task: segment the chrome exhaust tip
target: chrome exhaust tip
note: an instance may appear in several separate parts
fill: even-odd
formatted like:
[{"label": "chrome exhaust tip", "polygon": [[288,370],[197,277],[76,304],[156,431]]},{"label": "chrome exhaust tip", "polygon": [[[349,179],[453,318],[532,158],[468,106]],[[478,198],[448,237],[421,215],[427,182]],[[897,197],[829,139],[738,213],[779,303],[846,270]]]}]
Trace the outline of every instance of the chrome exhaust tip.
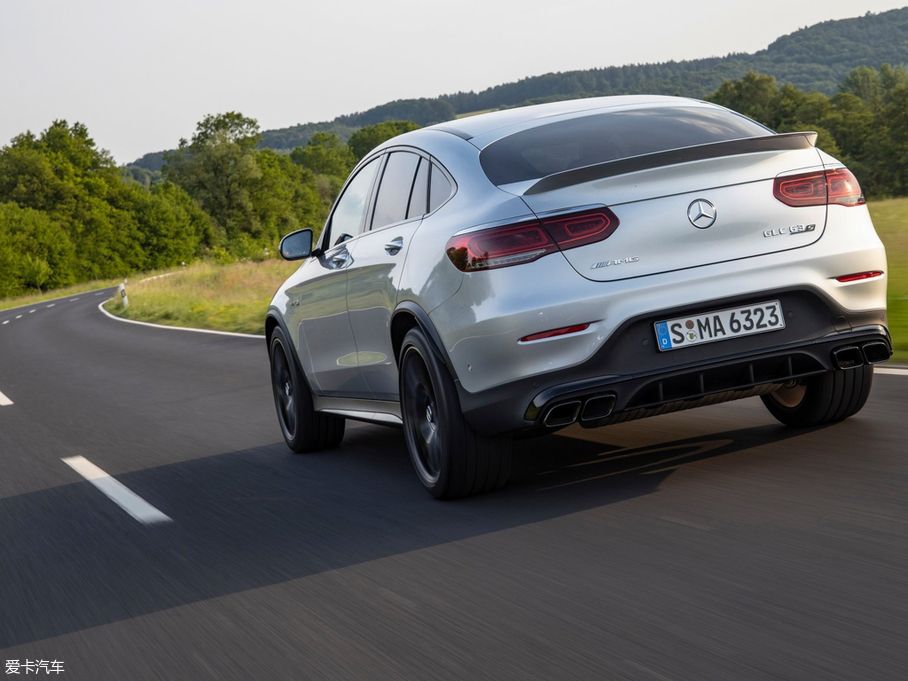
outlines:
[{"label": "chrome exhaust tip", "polygon": [[560,427],[570,425],[576,421],[580,412],[581,406],[581,402],[578,400],[560,404],[549,410],[544,419],[544,424],[548,427]]},{"label": "chrome exhaust tip", "polygon": [[873,341],[865,344],[861,347],[864,360],[869,364],[874,364],[887,361],[891,355],[889,348],[883,341]]},{"label": "chrome exhaust tip", "polygon": [[838,369],[849,369],[861,366],[864,362],[864,357],[860,349],[856,346],[844,346],[836,349],[832,351],[833,362]]},{"label": "chrome exhaust tip", "polygon": [[580,418],[581,422],[590,422],[602,419],[611,415],[616,403],[616,396],[611,394],[606,395],[597,395],[587,400],[584,404]]}]

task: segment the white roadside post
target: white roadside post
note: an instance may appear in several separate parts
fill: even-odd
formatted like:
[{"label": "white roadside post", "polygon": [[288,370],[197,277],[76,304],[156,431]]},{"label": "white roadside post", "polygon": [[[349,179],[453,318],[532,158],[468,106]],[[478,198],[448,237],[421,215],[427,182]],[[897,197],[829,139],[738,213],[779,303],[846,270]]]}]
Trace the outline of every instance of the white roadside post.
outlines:
[{"label": "white roadside post", "polygon": [[124,283],[121,283],[118,288],[123,304],[124,308],[128,308],[129,304],[128,297],[126,291],[125,284],[125,280]]}]

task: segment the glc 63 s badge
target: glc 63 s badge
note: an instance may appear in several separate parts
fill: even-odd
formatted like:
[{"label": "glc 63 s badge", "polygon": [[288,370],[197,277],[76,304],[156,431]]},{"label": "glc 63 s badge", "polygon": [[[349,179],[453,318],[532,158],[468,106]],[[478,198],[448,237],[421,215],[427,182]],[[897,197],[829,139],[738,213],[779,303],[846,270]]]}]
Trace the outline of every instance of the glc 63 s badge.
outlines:
[{"label": "glc 63 s badge", "polygon": [[770,237],[788,234],[790,235],[807,232],[813,232],[816,228],[815,224],[799,224],[790,226],[772,229],[763,231],[763,237]]}]

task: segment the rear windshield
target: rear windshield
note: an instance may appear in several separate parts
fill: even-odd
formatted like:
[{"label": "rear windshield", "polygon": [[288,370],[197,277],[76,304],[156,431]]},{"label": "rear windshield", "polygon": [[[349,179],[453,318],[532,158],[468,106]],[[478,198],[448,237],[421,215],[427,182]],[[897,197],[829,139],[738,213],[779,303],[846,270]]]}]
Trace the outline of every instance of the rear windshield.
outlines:
[{"label": "rear windshield", "polygon": [[701,107],[660,107],[594,114],[542,125],[502,138],[481,151],[480,162],[487,176],[496,185],[538,179],[558,172],[641,155],[692,146],[771,134],[768,129],[742,116],[726,110]]}]

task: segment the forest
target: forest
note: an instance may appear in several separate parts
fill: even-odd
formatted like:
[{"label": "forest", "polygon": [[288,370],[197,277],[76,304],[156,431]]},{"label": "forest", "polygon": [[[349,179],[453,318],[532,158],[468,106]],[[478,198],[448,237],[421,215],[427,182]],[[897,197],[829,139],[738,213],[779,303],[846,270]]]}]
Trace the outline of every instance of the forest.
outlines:
[{"label": "forest", "polygon": [[[303,226],[319,231],[343,182],[358,160],[383,141],[419,126],[411,121],[384,121],[352,130],[344,139],[336,133],[313,131],[306,143],[285,154],[260,146],[262,135],[257,121],[235,112],[205,116],[190,139],[181,139],[176,149],[162,154],[162,171],[117,166],[107,152],[97,147],[83,124],[57,121],[40,134],[22,133],[0,149],[0,298],[51,289],[87,280],[118,277],[202,259],[224,262],[273,258],[280,236]],[[789,83],[780,85],[774,76],[750,71],[741,78],[724,81],[707,99],[745,114],[779,132],[813,130],[819,133],[818,146],[847,164],[855,172],[868,199],[908,195],[908,71],[885,64],[878,69],[862,66],[849,71],[833,94],[802,90]]]}]

